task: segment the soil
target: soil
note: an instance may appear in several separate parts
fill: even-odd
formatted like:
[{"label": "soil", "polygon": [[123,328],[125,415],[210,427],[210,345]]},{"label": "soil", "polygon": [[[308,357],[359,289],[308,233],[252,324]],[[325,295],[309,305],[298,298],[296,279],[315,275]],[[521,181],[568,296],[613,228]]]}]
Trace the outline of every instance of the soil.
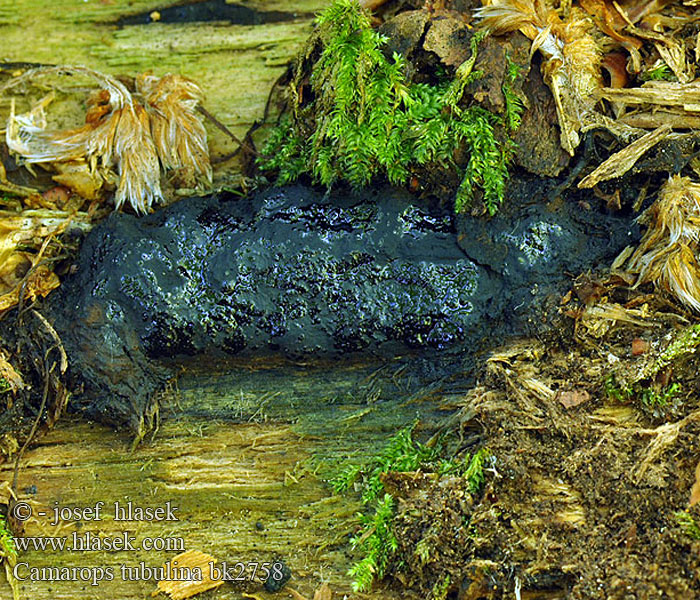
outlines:
[{"label": "soil", "polygon": [[[632,366],[645,358],[632,356],[632,342],[641,336],[653,347],[663,347],[678,323],[672,316],[656,313],[642,328],[617,325],[598,340],[586,334],[545,344],[531,339],[510,344],[493,353],[482,370],[480,381],[465,397],[454,430],[462,435],[462,450],[485,444],[497,458],[483,491],[472,498],[465,490],[464,479],[456,477],[413,487],[401,500],[396,528],[401,564],[394,576],[403,586],[430,591],[449,575],[449,597],[473,600],[491,598],[595,598],[694,598],[700,588],[700,543],[677,523],[676,513],[687,509],[700,449],[700,402],[697,396],[697,357],[676,366],[673,380],[681,384],[683,392],[671,405],[653,410],[639,402],[621,403],[607,396],[604,383],[618,360]],[[428,561],[421,560],[414,549],[421,542],[428,545]],[[696,520],[700,514],[697,504],[688,511]]]}]

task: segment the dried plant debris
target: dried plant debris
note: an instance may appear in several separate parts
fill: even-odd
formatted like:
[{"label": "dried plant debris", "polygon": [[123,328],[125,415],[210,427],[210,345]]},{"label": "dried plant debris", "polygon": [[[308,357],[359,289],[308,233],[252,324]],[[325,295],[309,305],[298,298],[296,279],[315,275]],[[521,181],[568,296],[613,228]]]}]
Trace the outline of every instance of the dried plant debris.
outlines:
[{"label": "dried plant debris", "polygon": [[[543,56],[542,74],[555,99],[562,147],[571,155],[580,142],[582,133],[595,128],[605,129],[616,136],[622,147],[579,182],[578,188],[593,188],[601,182],[620,178],[636,169],[639,159],[653,149],[658,155],[668,148],[677,151],[673,168],[677,173],[687,165],[698,173],[699,161],[693,159],[693,149],[680,149],[688,136],[673,132],[679,129],[694,129],[700,126],[700,80],[696,79],[699,38],[697,32],[700,15],[689,12],[682,3],[669,1],[617,2],[606,0],[581,0],[576,3],[547,3],[542,0],[496,0],[475,11],[481,25],[497,36],[518,30],[532,41],[531,53],[538,51]],[[676,174],[660,190],[658,199],[638,220],[649,228],[641,244],[628,261],[627,272],[635,276],[635,287],[651,281],[690,308],[700,312],[700,264],[698,260],[698,245],[700,238],[700,185]],[[601,77],[604,70],[608,75],[608,83]]]},{"label": "dried plant debris", "polygon": [[182,76],[170,74],[160,78],[148,74],[140,75],[136,81],[136,96],[119,80],[85,67],[69,66],[34,68],[7,83],[7,90],[44,76],[60,74],[87,77],[101,87],[88,98],[84,125],[72,129],[52,130],[47,127],[46,109],[52,98],[48,96],[27,113],[15,114],[14,105],[7,125],[6,142],[11,151],[20,156],[25,164],[50,164],[56,167],[61,181],[89,197],[94,197],[104,187],[116,187],[114,202],[117,209],[127,203],[139,214],[148,213],[154,204],[163,202],[161,183],[161,170],[174,172],[184,185],[211,185],[212,173],[203,118],[196,108],[203,98],[201,90],[194,82]]},{"label": "dried plant debris", "polygon": [[14,393],[23,389],[24,389],[25,385],[21,376],[10,363],[8,359],[8,355],[0,348],[0,396],[6,392]]},{"label": "dried plant debris", "polygon": [[483,26],[496,35],[518,30],[532,40],[531,55],[538,51],[543,55],[542,74],[554,97],[561,131],[561,145],[571,156],[581,141],[580,132],[598,126],[605,126],[619,133],[628,135],[632,132],[616,126],[614,122],[595,110],[598,99],[596,94],[603,86],[601,70],[602,53],[593,36],[593,23],[587,15],[578,9],[571,11],[568,18],[562,20],[556,11],[539,0],[500,0],[475,11]]},{"label": "dried plant debris", "polygon": [[164,578],[158,582],[157,590],[153,595],[162,592],[168,595],[173,600],[184,600],[220,586],[224,583],[223,579],[215,580],[211,578],[211,566],[216,564],[217,560],[212,556],[196,550],[190,550],[175,557],[162,567]]},{"label": "dried plant debris", "polygon": [[0,210],[0,315],[22,301],[33,300],[39,296],[44,297],[59,285],[59,279],[52,270],[48,261],[59,249],[53,242],[55,238],[66,231],[69,227],[87,231],[91,226],[89,216],[85,213],[70,213],[62,211],[40,209],[38,210],[26,210],[20,213]]},{"label": "dried plant debris", "polygon": [[[632,590],[644,590],[642,597],[687,598],[698,588],[698,555],[673,526],[677,511],[687,508],[690,489],[697,489],[699,415],[697,395],[688,393],[661,422],[640,407],[646,396],[622,399],[610,397],[604,384],[614,367],[610,356],[625,357],[631,341],[639,335],[639,326],[630,322],[624,322],[604,336],[603,352],[593,352],[574,339],[563,339],[560,346],[527,339],[495,351],[478,376],[479,384],[464,395],[460,421],[465,447],[474,442],[485,443],[497,458],[481,494],[468,503],[460,502],[458,494],[465,495],[463,482],[446,480],[428,490],[415,485],[399,506],[392,530],[400,547],[388,574],[405,587],[424,592],[423,597],[497,598],[596,598],[604,588],[611,598],[624,598]],[[644,333],[653,348],[661,347],[671,326],[664,315],[653,311],[644,319],[659,325]],[[697,356],[691,356],[685,369],[674,361],[679,384],[689,390],[697,386]],[[448,594],[436,596],[429,592],[444,583]],[[617,567],[625,562],[624,578]],[[401,571],[393,565],[409,565]]]},{"label": "dried plant debris", "polygon": [[[699,84],[696,78],[697,66],[689,57],[698,57],[698,40],[695,23],[700,19],[679,2],[664,1],[632,2],[616,2],[608,0],[581,0],[573,6],[568,2],[560,2],[558,7],[540,0],[486,0],[483,7],[474,11],[482,25],[496,35],[519,31],[532,40],[531,53],[538,51],[543,55],[542,73],[554,96],[561,133],[561,145],[570,155],[579,144],[581,133],[594,128],[606,129],[627,144],[639,129],[654,129],[665,126],[677,129],[697,128],[700,118]],[[601,98],[610,102],[610,108],[600,103]],[[603,71],[607,74],[608,82],[603,79]]]},{"label": "dried plant debris", "polygon": [[211,186],[212,180],[212,170],[207,143],[207,133],[201,116],[196,107],[204,101],[203,93],[193,81],[178,75],[169,74],[159,78],[149,74],[142,74],[136,78],[136,87],[146,102],[145,106],[150,120],[151,132],[159,158],[164,169],[175,172],[186,187],[194,187],[199,181]]},{"label": "dried plant debris", "polygon": [[639,246],[629,260],[626,270],[637,275],[635,287],[650,282],[669,292],[690,308],[700,312],[700,267],[697,256],[700,239],[700,184],[695,183],[688,178],[676,175],[671,177],[659,192],[658,198],[639,218],[640,222],[647,225],[648,229]]},{"label": "dried plant debris", "polygon": [[669,135],[672,128],[667,124],[663,124],[655,130],[647,133],[607,159],[602,163],[591,173],[579,182],[578,188],[591,188],[603,181],[621,177],[630,170],[641,156]]}]

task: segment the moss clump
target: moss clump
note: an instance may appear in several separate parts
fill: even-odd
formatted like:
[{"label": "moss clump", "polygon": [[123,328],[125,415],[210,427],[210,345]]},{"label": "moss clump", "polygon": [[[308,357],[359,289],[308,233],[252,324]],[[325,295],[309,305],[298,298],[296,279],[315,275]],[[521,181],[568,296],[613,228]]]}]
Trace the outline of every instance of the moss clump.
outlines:
[{"label": "moss clump", "polygon": [[663,409],[673,403],[683,389],[679,383],[673,383],[660,390],[649,388],[642,389],[639,394],[639,398],[643,405],[650,409]]},{"label": "moss clump", "polygon": [[363,503],[368,504],[379,497],[384,488],[381,478],[383,474],[393,471],[401,472],[414,471],[423,465],[436,461],[441,450],[438,446],[430,447],[413,440],[412,434],[417,422],[402,429],[389,440],[383,451],[368,464],[364,466],[358,465],[350,465],[336,478],[332,482],[334,490],[338,493],[348,490],[357,479],[362,477],[361,487]]},{"label": "moss clump", "polygon": [[451,583],[451,579],[449,575],[446,575],[443,579],[438,581],[434,586],[431,592],[431,597],[435,600],[444,600],[447,596]]},{"label": "moss clump", "polygon": [[665,349],[648,355],[639,365],[632,368],[620,368],[604,380],[604,389],[607,396],[614,401],[622,403],[638,402],[641,408],[652,412],[657,416],[664,416],[677,410],[681,406],[683,388],[679,382],[668,383],[665,375],[676,370],[695,353],[700,345],[700,324],[696,324],[684,328],[676,333]]},{"label": "moss clump", "polygon": [[638,383],[630,385],[626,385],[618,383],[614,375],[609,375],[604,382],[604,389],[608,398],[622,404],[628,404],[636,400],[643,409],[656,413],[663,413],[673,408],[674,404],[678,401],[682,388],[679,383],[673,383],[661,388],[653,386],[646,387]]},{"label": "moss clump", "polygon": [[395,500],[384,488],[383,477],[390,472],[413,472],[419,470],[434,473],[438,476],[463,476],[466,487],[471,494],[477,493],[483,485],[485,478],[485,469],[491,458],[490,452],[485,448],[460,460],[439,458],[445,448],[439,440],[432,446],[415,441],[412,435],[417,421],[391,437],[384,450],[366,465],[351,465],[341,472],[331,483],[337,493],[347,491],[354,485],[361,490],[362,502],[371,509],[369,513],[359,515],[361,529],[351,542],[353,547],[362,552],[363,556],[347,573],[353,578],[353,589],[360,592],[369,590],[375,579],[381,579],[385,574],[391,559],[399,546],[392,524],[395,514]]},{"label": "moss clump", "polygon": [[688,536],[695,540],[700,540],[700,527],[691,514],[686,511],[679,511],[674,514],[674,518],[681,527],[685,533]]},{"label": "moss clump", "polygon": [[679,332],[670,344],[652,361],[646,364],[638,373],[635,378],[635,381],[641,381],[653,378],[661,371],[670,365],[679,361],[694,353],[700,344],[700,324],[696,324],[688,327]]},{"label": "moss clump", "polygon": [[347,573],[353,578],[353,591],[368,591],[375,577],[381,578],[385,573],[389,560],[399,547],[391,526],[395,510],[394,501],[391,495],[385,494],[383,498],[376,503],[374,514],[370,515],[361,515],[360,519],[363,525],[361,532],[351,540],[352,547],[359,550],[364,554],[362,559],[352,566]]},{"label": "moss clump", "polygon": [[520,73],[520,67],[512,61],[510,57],[506,54],[507,66],[505,79],[502,85],[502,90],[505,101],[505,110],[504,121],[507,129],[512,132],[517,130],[520,127],[524,105],[522,99],[514,92],[513,85]]},{"label": "moss clump", "polygon": [[4,558],[13,561],[17,558],[17,553],[13,535],[8,529],[5,517],[0,514],[0,558]]},{"label": "moss clump", "polygon": [[[469,205],[477,188],[483,190],[485,206],[492,215],[504,198],[511,145],[497,141],[494,125],[503,125],[503,119],[477,106],[462,107],[465,86],[479,74],[472,71],[481,34],[472,37],[472,56],[458,69],[454,79],[434,85],[409,82],[405,74],[405,59],[396,53],[388,59],[382,50],[388,40],[372,29],[369,17],[354,0],[335,0],[317,19],[322,48],[310,79],[313,100],[303,105],[296,97],[292,117],[283,119],[266,144],[258,163],[264,171],[277,171],[277,184],[290,183],[306,172],[315,183],[330,186],[343,179],[356,188],[366,186],[376,175],[383,175],[394,185],[407,184],[416,168],[434,164],[439,169],[451,168],[460,174],[462,182],[455,195],[455,210],[462,211]],[[511,93],[509,127],[517,122],[517,110]],[[465,149],[469,157],[464,166],[458,165],[455,157],[459,149]],[[296,96],[299,74],[292,84],[292,97]]]},{"label": "moss clump", "polygon": [[17,558],[17,552],[14,538],[7,525],[6,518],[0,513],[0,561],[4,562],[7,580],[12,590],[14,599],[17,600],[19,597],[19,591],[16,580],[13,574],[13,568],[16,564]]}]

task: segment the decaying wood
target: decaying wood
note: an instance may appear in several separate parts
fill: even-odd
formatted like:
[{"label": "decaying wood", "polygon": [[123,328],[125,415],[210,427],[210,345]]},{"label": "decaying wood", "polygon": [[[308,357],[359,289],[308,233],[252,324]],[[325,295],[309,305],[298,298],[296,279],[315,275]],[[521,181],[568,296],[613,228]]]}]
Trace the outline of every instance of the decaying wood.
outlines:
[{"label": "decaying wood", "polygon": [[158,581],[158,591],[166,593],[173,600],[183,600],[212,589],[219,587],[225,583],[223,579],[214,580],[211,576],[212,572],[211,565],[215,565],[218,561],[212,556],[196,550],[190,550],[176,556],[165,565],[170,565],[170,569],[198,569],[202,574],[201,579],[183,580],[178,577],[171,579],[166,579]]},{"label": "decaying wood", "polygon": [[700,128],[700,114],[696,114],[681,112],[672,112],[664,110],[655,110],[648,112],[635,112],[624,115],[619,118],[619,122],[634,128],[647,129],[655,129],[662,126],[667,125],[674,129],[687,129],[691,130]]},{"label": "decaying wood", "polygon": [[605,99],[616,102],[633,105],[649,104],[659,106],[682,106],[686,111],[700,113],[700,82],[684,84],[674,82],[656,81],[646,82],[642,87],[617,89],[611,88],[602,88],[599,95]]},{"label": "decaying wood", "polygon": [[[232,158],[237,143],[256,121],[262,121],[271,86],[310,34],[313,15],[327,4],[321,0],[294,0],[284,5],[285,14],[278,3],[258,0],[245,6],[277,17],[258,26],[223,22],[161,23],[150,11],[167,9],[167,3],[139,0],[128,4],[71,2],[70,10],[60,11],[51,2],[0,1],[0,23],[4,49],[0,66],[0,89],[12,82],[0,95],[0,130],[4,129],[12,113],[7,133],[13,150],[28,163],[51,163],[53,182],[68,187],[87,200],[100,200],[103,186],[116,186],[115,205],[129,202],[141,213],[161,198],[160,164],[176,176],[178,186],[168,186],[167,200],[241,184],[242,176],[240,158]],[[60,283],[49,267],[38,264],[42,242],[57,233],[44,228],[41,236],[35,231],[20,252],[12,239],[10,256],[4,243],[0,249],[0,312],[17,304],[19,297],[18,282],[32,269],[24,288],[26,297],[43,296]],[[0,160],[0,190],[21,196],[26,209],[48,181],[41,168],[16,169],[8,174]],[[90,89],[78,73],[94,78],[109,91],[110,111],[104,112],[106,98],[94,98],[86,116],[85,102]],[[130,99],[130,93],[119,78],[132,80],[141,73],[135,85],[142,93],[145,109]],[[50,84],[37,80],[56,70],[49,65],[78,65]],[[141,25],[120,25],[120,19],[140,14],[152,22]],[[180,106],[179,132],[162,122],[173,122],[172,99]],[[53,89],[51,107],[46,125],[43,113],[47,89]],[[206,113],[214,116],[217,126],[202,126]],[[208,150],[217,166],[212,179]],[[11,215],[11,224],[29,214]],[[194,110],[197,102],[208,109],[203,113]],[[178,82],[178,97],[173,96],[173,82]],[[69,213],[80,207],[57,207]],[[203,94],[189,80],[199,83]],[[128,129],[136,135],[120,135]],[[195,161],[182,160],[185,153]],[[83,220],[76,214],[72,222]]]},{"label": "decaying wood", "polygon": [[670,125],[663,125],[655,130],[644,135],[610,157],[600,165],[591,173],[579,182],[578,188],[592,188],[600,182],[623,176],[628,171],[632,168],[639,158],[646,152],[662,140],[667,137],[671,130]]},{"label": "decaying wood", "polygon": [[[119,18],[159,10],[178,3],[173,1],[137,0],[127,3],[71,1],[69,9],[57,11],[56,5],[45,0],[40,2],[0,0],[0,23],[3,39],[3,60],[9,63],[56,64],[79,64],[113,76],[132,76],[150,70],[158,77],[170,72],[180,74],[197,82],[205,94],[204,106],[241,139],[254,122],[262,120],[269,92],[284,67],[308,38],[315,13],[328,4],[322,0],[292,0],[283,4],[266,0],[246,1],[245,6],[262,11],[288,11],[290,19],[254,25],[240,25],[222,22],[178,23],[151,22],[147,24],[117,26]],[[237,147],[228,136],[214,127],[209,127],[209,144],[214,158],[230,154]],[[240,179],[240,161],[236,158],[220,165],[214,174],[214,186],[231,185]],[[77,102],[65,102],[67,115],[65,122],[75,124],[81,108]],[[5,124],[10,108],[10,97],[0,97],[0,122]],[[0,71],[5,77],[22,72],[17,66]]]},{"label": "decaying wood", "polygon": [[[122,581],[120,566],[160,568],[179,553],[190,550],[206,553],[227,564],[283,560],[293,573],[292,586],[308,597],[326,580],[339,596],[350,593],[350,581],[345,572],[356,558],[349,554],[348,537],[358,529],[356,515],[363,507],[355,494],[335,496],[325,480],[348,459],[360,463],[379,451],[396,427],[414,420],[416,404],[392,393],[391,409],[382,402],[369,405],[365,394],[374,394],[377,377],[373,366],[352,364],[332,369],[328,366],[293,368],[270,359],[220,372],[208,364],[183,376],[174,415],[163,423],[154,438],[131,451],[131,436],[98,426],[65,418],[23,455],[18,476],[18,501],[30,503],[35,516],[26,522],[24,536],[73,536],[89,532],[102,536],[131,535],[140,543],[147,537],[170,540],[171,550],[123,552],[23,552],[20,559],[35,567],[113,567],[116,579],[102,582],[92,590],[97,598],[143,599],[157,588],[157,580]],[[114,502],[155,508],[171,501],[179,521],[114,521]],[[75,599],[81,596],[83,583],[41,581],[31,584],[31,600]],[[102,521],[66,520],[52,527],[54,506],[88,507],[105,501]],[[239,598],[242,591],[273,599],[260,585],[239,582],[220,587],[221,598]],[[380,585],[365,598],[400,598],[402,593],[383,590]],[[11,481],[13,464],[0,465],[0,481]]]}]

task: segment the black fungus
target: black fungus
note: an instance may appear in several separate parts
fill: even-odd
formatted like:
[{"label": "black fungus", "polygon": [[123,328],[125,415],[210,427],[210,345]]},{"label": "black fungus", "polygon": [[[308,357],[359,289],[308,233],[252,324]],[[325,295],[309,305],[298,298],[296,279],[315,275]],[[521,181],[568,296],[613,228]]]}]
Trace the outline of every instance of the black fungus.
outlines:
[{"label": "black fungus", "polygon": [[565,292],[571,276],[599,262],[607,264],[631,240],[629,220],[592,211],[588,217],[566,202],[556,212],[531,201],[538,188],[520,192],[530,201],[519,209],[514,203],[493,219],[461,217],[429,210],[408,195],[386,188],[361,196],[338,193],[327,195],[300,186],[268,190],[242,200],[214,197],[185,199],[142,219],[116,212],[85,237],[75,273],[50,297],[48,310],[69,354],[76,390],[72,405],[96,419],[140,429],[153,409],[152,398],[174,371],[172,363],[187,356],[246,356],[277,352],[293,358],[340,357],[359,352],[390,358],[399,353],[420,351],[423,355],[453,348],[469,353],[502,342],[506,334],[526,332],[537,319],[544,299]]}]

